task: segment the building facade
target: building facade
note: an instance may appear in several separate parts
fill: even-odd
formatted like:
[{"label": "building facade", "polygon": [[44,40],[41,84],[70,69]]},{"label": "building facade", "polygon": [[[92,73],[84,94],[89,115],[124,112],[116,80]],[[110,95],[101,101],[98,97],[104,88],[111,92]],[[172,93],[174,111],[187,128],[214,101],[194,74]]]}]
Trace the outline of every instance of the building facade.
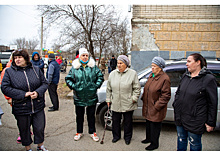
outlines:
[{"label": "building facade", "polygon": [[220,5],[133,5],[133,11],[131,23],[132,25],[132,47],[131,51],[168,51],[170,55],[175,51],[179,51],[183,52],[185,57],[187,52],[200,52],[204,51],[209,52],[216,52],[216,57],[220,57]]}]

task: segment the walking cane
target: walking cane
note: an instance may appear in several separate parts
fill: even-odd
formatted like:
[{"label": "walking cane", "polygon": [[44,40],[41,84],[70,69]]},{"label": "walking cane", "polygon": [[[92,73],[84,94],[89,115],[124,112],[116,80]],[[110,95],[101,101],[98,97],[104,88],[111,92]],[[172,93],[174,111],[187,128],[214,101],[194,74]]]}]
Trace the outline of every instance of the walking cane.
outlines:
[{"label": "walking cane", "polygon": [[108,105],[107,116],[105,122],[105,126],[103,136],[101,141],[100,144],[103,144],[104,142],[104,138],[107,125],[107,121],[109,112],[109,107]]}]

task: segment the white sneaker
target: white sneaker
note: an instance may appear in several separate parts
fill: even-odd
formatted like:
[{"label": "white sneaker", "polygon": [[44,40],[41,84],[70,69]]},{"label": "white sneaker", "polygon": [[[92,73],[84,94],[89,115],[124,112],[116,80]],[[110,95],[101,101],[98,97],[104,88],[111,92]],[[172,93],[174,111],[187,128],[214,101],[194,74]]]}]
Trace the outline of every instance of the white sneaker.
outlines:
[{"label": "white sneaker", "polygon": [[74,140],[77,141],[84,135],[81,133],[76,133],[75,137],[74,135]]},{"label": "white sneaker", "polygon": [[48,151],[47,148],[44,147],[44,145],[40,146],[42,147],[37,147],[37,151]]},{"label": "white sneaker", "polygon": [[98,140],[99,142],[99,138],[95,132],[94,133],[90,135],[93,140],[97,142]]}]

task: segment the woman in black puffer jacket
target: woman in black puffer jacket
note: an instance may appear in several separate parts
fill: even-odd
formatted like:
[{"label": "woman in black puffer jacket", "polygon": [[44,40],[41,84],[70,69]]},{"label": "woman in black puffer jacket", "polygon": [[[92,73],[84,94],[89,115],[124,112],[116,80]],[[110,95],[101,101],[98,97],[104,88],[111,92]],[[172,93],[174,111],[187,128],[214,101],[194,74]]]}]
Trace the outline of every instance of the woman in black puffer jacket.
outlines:
[{"label": "woman in black puffer jacket", "polygon": [[45,115],[44,111],[45,103],[44,94],[48,88],[48,84],[43,74],[39,67],[35,67],[31,64],[29,56],[27,52],[23,50],[18,50],[13,53],[12,58],[12,64],[10,68],[6,69],[5,74],[2,81],[1,89],[4,94],[12,99],[12,112],[16,118],[22,142],[22,145],[26,147],[26,150],[31,150],[30,146],[32,142],[30,131],[30,127],[32,124],[34,135],[34,143],[38,145],[38,150],[47,150],[43,145],[44,139],[45,119]]},{"label": "woman in black puffer jacket", "polygon": [[190,150],[202,150],[202,146],[201,139],[202,135],[206,130],[209,132],[213,130],[216,125],[217,111],[218,98],[217,91],[217,83],[215,78],[210,71],[206,69],[206,60],[199,54],[194,53],[190,55],[187,59],[187,63],[186,64],[188,71],[184,74],[180,84],[177,90],[175,98],[173,105],[174,108],[175,122],[177,126],[177,132],[178,136],[177,145],[177,150],[187,150],[188,139],[190,143]]}]

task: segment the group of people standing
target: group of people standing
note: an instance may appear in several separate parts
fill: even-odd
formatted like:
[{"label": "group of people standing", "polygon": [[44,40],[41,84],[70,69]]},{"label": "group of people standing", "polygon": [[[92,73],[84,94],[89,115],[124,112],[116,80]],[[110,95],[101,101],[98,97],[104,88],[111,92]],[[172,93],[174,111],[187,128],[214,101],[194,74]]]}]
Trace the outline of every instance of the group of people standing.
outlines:
[{"label": "group of people standing", "polygon": [[[174,109],[175,123],[177,127],[177,133],[178,137],[177,142],[177,151],[183,151],[187,150],[188,140],[190,143],[190,150],[195,151],[202,151],[202,143],[201,139],[202,135],[205,131],[209,132],[213,131],[216,124],[218,99],[217,86],[217,82],[214,76],[207,68],[207,63],[205,59],[202,55],[196,53],[190,55],[187,59],[187,71],[182,77],[180,84],[178,87],[173,104]],[[140,93],[140,87],[136,72],[128,68],[129,62],[128,58],[124,55],[120,55],[117,60],[118,69],[110,73],[107,85],[106,96],[106,101],[109,107],[111,105],[113,125],[112,123],[113,143],[117,142],[121,137],[121,129],[120,125],[122,114],[124,118],[124,137],[126,145],[130,144],[132,133],[132,116],[133,112],[137,107],[137,103]],[[171,96],[171,84],[169,76],[162,70],[166,66],[164,58],[158,57],[154,57],[151,65],[152,71],[144,87],[143,93],[141,97],[143,101],[142,114],[146,121],[146,138],[140,142],[145,144],[149,143],[151,144],[144,149],[148,150],[153,150],[159,148],[159,139],[162,123],[162,122],[166,116],[167,106]]]},{"label": "group of people standing", "polygon": [[[22,142],[26,149],[30,151],[32,142],[30,128],[32,124],[34,136],[34,143],[38,145],[38,150],[47,150],[43,145],[44,140],[45,118],[44,109],[45,105],[44,94],[49,85],[49,92],[53,105],[49,110],[53,111],[58,110],[59,106],[58,95],[53,92],[56,91],[59,77],[55,70],[59,67],[53,61],[56,56],[49,56],[50,61],[49,68],[46,75],[46,80],[43,73],[38,67],[31,65],[28,54],[23,50],[13,52],[11,67],[6,70],[2,82],[1,88],[3,93],[12,99],[12,112],[16,118]],[[190,150],[202,150],[201,138],[206,129],[209,132],[213,130],[216,124],[217,108],[218,101],[217,96],[217,84],[215,78],[207,68],[206,60],[199,54],[192,54],[187,59],[186,65],[188,70],[183,76],[177,91],[173,105],[178,137],[177,150],[187,150],[188,139],[190,143]],[[95,117],[96,103],[98,102],[97,89],[100,88],[104,80],[101,70],[96,66],[95,61],[89,54],[86,48],[80,48],[78,52],[79,54],[78,58],[73,61],[71,69],[65,79],[67,85],[74,93],[74,99],[76,118],[76,133],[73,140],[78,141],[83,137],[83,131],[84,115],[86,110],[88,125],[88,131],[91,138],[95,141],[99,141],[95,126]],[[117,68],[110,73],[107,84],[106,95],[106,102],[108,106],[112,111],[112,117],[113,123],[112,127],[113,143],[116,143],[121,137],[121,121],[122,115],[124,120],[124,136],[125,144],[129,145],[131,141],[133,133],[132,120],[133,113],[137,106],[138,100],[141,93],[141,88],[136,71],[129,68],[129,61],[128,57],[124,55],[120,55],[117,59]],[[141,100],[143,100],[143,115],[146,120],[146,138],[140,142],[151,144],[144,149],[149,150],[153,150],[159,148],[159,139],[162,123],[166,115],[167,105],[171,97],[170,78],[163,70],[166,64],[163,58],[159,57],[154,57],[151,64],[152,72],[145,85]]]}]

